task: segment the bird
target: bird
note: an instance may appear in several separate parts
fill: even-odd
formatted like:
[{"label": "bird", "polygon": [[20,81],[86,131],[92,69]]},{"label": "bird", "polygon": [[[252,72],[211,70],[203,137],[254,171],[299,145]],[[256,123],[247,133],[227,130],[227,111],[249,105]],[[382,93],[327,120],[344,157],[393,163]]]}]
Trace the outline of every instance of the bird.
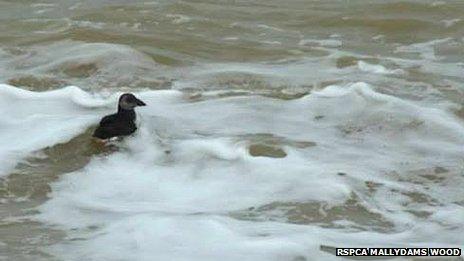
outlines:
[{"label": "bird", "polygon": [[142,106],[147,106],[144,102],[137,98],[131,93],[125,93],[120,96],[118,103],[118,109],[117,113],[109,115],[103,117],[99,123],[99,125],[93,133],[93,137],[100,141],[105,141],[115,137],[120,137],[127,136],[135,132],[137,129],[135,122],[136,118],[135,107]]}]

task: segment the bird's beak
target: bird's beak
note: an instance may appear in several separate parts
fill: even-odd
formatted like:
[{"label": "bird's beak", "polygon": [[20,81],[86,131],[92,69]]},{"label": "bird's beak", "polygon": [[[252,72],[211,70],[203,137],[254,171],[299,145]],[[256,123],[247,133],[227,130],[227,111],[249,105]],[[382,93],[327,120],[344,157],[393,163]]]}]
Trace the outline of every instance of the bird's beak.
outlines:
[{"label": "bird's beak", "polygon": [[136,101],[137,106],[146,106],[146,104],[142,101],[138,99],[137,98],[137,103]]}]

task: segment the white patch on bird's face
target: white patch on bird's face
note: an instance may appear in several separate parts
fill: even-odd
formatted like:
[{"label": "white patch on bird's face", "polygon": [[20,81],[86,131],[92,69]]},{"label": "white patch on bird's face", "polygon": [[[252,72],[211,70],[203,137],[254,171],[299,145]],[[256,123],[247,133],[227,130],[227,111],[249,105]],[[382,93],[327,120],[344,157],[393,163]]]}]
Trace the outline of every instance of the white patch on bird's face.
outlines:
[{"label": "white patch on bird's face", "polygon": [[122,97],[119,103],[120,107],[124,109],[129,110],[134,108],[138,105],[137,104],[129,101],[127,100],[131,97],[127,96],[123,96],[125,97]]}]

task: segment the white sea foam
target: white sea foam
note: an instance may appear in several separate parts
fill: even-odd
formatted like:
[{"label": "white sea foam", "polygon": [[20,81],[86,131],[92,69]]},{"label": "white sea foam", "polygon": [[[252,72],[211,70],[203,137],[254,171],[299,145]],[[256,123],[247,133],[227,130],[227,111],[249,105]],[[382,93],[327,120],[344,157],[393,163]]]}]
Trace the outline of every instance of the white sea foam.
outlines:
[{"label": "white sea foam", "polygon": [[[21,75],[44,76],[49,77],[53,76],[62,79],[68,79],[77,85],[84,81],[87,88],[91,88],[96,86],[100,87],[129,86],[140,81],[146,81],[155,80],[158,75],[159,71],[150,75],[151,70],[163,68],[148,56],[134,49],[124,45],[101,43],[87,43],[71,41],[64,41],[55,44],[43,46],[37,46],[24,50],[22,50],[23,54],[11,57],[4,62],[5,64],[0,73],[0,79]],[[94,23],[89,24],[85,21],[70,21],[69,23],[73,24],[93,26],[101,26]]]},{"label": "white sea foam", "polygon": [[32,152],[57,143],[65,142],[80,133],[91,124],[99,119],[97,114],[90,112],[89,107],[96,106],[106,103],[93,97],[76,87],[69,87],[59,90],[41,93],[32,92],[15,88],[11,86],[0,84],[0,112],[2,116],[0,120],[0,176],[7,175],[20,159]]},{"label": "white sea foam", "polygon": [[358,67],[361,71],[378,74],[400,74],[404,73],[404,71],[400,69],[398,69],[390,70],[381,65],[377,64],[373,64],[367,63],[363,61],[358,61]]},{"label": "white sea foam", "polygon": [[188,23],[192,21],[192,18],[188,16],[179,14],[166,14],[166,18],[167,17],[171,19],[172,19],[172,23],[175,24],[183,24]]},{"label": "white sea foam", "polygon": [[279,41],[262,41],[263,44],[274,45],[280,45],[283,44]]},{"label": "white sea foam", "polygon": [[396,49],[395,52],[417,53],[424,59],[427,60],[436,60],[437,58],[436,56],[434,47],[437,45],[449,42],[453,39],[451,38],[445,38],[443,39],[438,39],[422,43],[417,43],[405,46],[401,46]]},{"label": "white sea foam", "polygon": [[240,39],[237,37],[225,37],[223,38],[222,39],[222,40],[227,41],[236,41]]},{"label": "white sea foam", "polygon": [[256,27],[263,29],[275,31],[281,32],[285,32],[285,30],[280,28],[275,27],[266,25],[264,24],[260,24]]},{"label": "white sea foam", "polygon": [[70,26],[79,27],[84,27],[96,29],[103,29],[106,25],[106,23],[101,22],[97,22],[76,20],[69,20],[68,22]]},{"label": "white sea foam", "polygon": [[299,42],[300,47],[301,46],[314,46],[331,47],[333,48],[342,46],[342,41],[337,39],[327,39],[323,40],[311,39],[304,39]]},{"label": "white sea foam", "polygon": [[454,18],[456,19],[449,19],[441,20],[440,22],[444,24],[446,28],[447,27],[451,27],[455,25],[455,24],[460,22],[462,20],[458,18]]},{"label": "white sea foam", "polygon": [[[464,198],[464,180],[457,170],[464,151],[464,126],[450,113],[440,108],[424,107],[374,91],[365,82],[343,86],[331,86],[297,100],[287,101],[253,96],[216,99],[193,103],[186,102],[180,92],[172,91],[143,92],[137,94],[149,105],[139,110],[141,125],[137,133],[120,144],[121,149],[107,156],[96,157],[83,169],[66,175],[54,184],[50,200],[40,207],[38,220],[67,229],[70,237],[85,238],[54,246],[51,251],[69,260],[99,260],[103,259],[140,260],[166,259],[185,260],[237,260],[289,260],[299,257],[334,258],[318,249],[321,244],[340,246],[429,246],[433,244],[444,246],[462,246],[463,225],[458,222],[464,207],[455,203]],[[338,220],[343,229],[324,228],[315,224],[299,225],[267,221],[258,222],[233,219],[228,213],[278,202],[319,202],[341,207],[354,193],[359,198],[361,206],[380,215],[393,225],[393,232],[386,234],[369,230],[368,224],[362,224],[368,231],[353,233],[352,221]],[[74,87],[41,94],[31,93],[4,86],[8,92],[21,93],[22,100],[28,97],[35,102],[25,103],[22,116],[32,109],[55,119],[61,125],[47,125],[64,140],[76,134],[96,119],[85,106],[104,106],[115,103],[115,95],[109,100],[88,100],[88,95]],[[287,155],[283,158],[253,157],[248,153],[248,142],[242,135],[268,133],[291,140],[316,142],[317,146],[302,148],[281,144]],[[442,186],[429,186],[414,182],[418,177],[413,171],[441,166],[450,170]],[[409,196],[410,192],[426,196],[436,203],[415,203]],[[423,219],[410,214],[411,210],[431,212],[431,219]],[[52,133],[47,133],[41,145],[57,143]],[[381,184],[374,192],[367,192],[365,182]],[[62,117],[73,115],[73,126]],[[45,104],[52,96],[59,100]],[[38,134],[30,127],[27,132],[32,135]],[[25,144],[29,150],[41,148]],[[446,224],[453,225],[454,231],[448,230]],[[338,176],[338,172],[348,173],[346,177]],[[313,120],[318,115],[324,116],[321,120]],[[77,102],[69,102],[69,95]],[[93,232],[87,227],[97,227]]]}]

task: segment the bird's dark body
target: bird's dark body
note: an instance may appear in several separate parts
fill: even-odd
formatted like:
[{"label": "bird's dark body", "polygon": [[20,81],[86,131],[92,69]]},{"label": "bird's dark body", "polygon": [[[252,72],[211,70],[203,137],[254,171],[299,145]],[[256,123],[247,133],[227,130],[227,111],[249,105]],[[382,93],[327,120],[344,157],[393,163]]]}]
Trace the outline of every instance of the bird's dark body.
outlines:
[{"label": "bird's dark body", "polygon": [[133,108],[136,106],[145,106],[145,103],[137,99],[131,93],[130,95],[124,94],[126,95],[124,99],[129,100],[129,102],[133,102],[133,106],[126,107],[125,110],[121,105],[122,99],[120,99],[120,104],[118,105],[118,109],[117,113],[105,116],[101,120],[96,130],[94,132],[92,136],[103,140],[109,139],[115,137],[127,136],[133,133],[138,129],[135,123],[136,119],[136,114]]},{"label": "bird's dark body", "polygon": [[113,137],[126,136],[134,133],[137,129],[135,122],[136,118],[135,110],[124,111],[126,110],[119,110],[117,114],[108,115],[102,118],[98,127],[95,131],[93,135],[94,137],[102,139],[108,139]]}]

